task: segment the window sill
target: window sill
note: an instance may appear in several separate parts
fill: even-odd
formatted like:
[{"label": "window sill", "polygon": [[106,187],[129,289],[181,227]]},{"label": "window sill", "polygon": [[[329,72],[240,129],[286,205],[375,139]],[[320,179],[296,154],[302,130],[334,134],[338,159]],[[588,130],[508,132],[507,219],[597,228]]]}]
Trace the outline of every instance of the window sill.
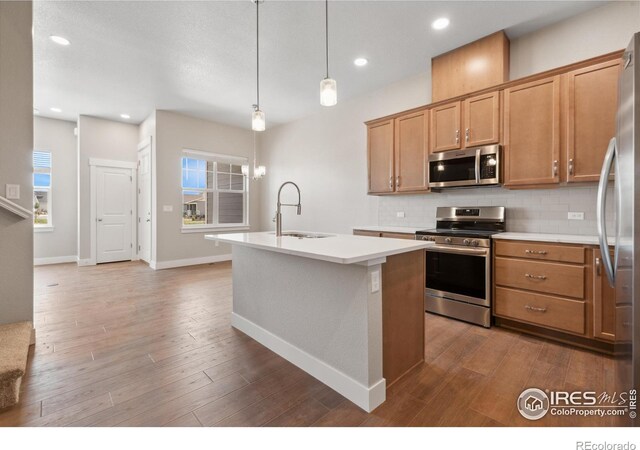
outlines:
[{"label": "window sill", "polygon": [[35,233],[44,233],[53,232],[54,230],[54,226],[35,226],[34,224],[34,229],[33,227]]},{"label": "window sill", "polygon": [[251,227],[247,226],[238,226],[236,227],[197,227],[181,228],[181,233],[211,233],[230,232],[249,231]]}]

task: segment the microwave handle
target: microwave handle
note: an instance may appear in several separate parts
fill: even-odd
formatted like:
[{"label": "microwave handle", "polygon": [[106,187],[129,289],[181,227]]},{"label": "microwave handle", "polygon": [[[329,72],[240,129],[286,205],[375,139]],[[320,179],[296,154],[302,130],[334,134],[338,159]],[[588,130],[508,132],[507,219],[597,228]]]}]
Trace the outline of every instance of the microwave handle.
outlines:
[{"label": "microwave handle", "polygon": [[481,149],[478,148],[476,151],[475,164],[475,182],[476,184],[480,184],[480,167],[481,153]]}]

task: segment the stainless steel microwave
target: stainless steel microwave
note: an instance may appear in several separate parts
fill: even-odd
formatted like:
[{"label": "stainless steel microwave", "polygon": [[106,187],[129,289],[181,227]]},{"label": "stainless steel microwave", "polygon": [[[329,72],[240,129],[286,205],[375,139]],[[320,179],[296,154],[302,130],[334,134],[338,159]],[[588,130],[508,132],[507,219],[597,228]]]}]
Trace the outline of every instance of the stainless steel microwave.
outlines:
[{"label": "stainless steel microwave", "polygon": [[501,181],[501,149],[499,145],[493,145],[462,150],[457,150],[435,153],[429,156],[429,188],[436,189],[458,187],[467,187],[493,185],[499,185]]}]

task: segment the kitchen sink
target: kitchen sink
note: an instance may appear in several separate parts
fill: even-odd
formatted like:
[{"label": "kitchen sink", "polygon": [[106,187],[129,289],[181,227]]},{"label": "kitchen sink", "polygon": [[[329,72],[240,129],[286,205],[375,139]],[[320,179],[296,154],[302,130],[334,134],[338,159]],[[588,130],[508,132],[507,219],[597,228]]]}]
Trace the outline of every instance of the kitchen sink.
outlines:
[{"label": "kitchen sink", "polygon": [[[295,237],[299,239],[312,239],[325,238],[332,237],[332,235],[326,234],[314,233],[292,232],[283,232],[282,235],[284,237]],[[270,234],[274,234],[276,233],[272,233]]]}]

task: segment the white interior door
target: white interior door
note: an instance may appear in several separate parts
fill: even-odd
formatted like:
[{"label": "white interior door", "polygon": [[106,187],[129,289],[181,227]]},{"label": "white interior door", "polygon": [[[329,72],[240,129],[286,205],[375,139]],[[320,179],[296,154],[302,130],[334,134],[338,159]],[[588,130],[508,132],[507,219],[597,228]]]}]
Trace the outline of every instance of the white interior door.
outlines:
[{"label": "white interior door", "polygon": [[96,215],[97,225],[96,229],[97,247],[97,263],[131,260],[132,256],[132,169],[120,168],[96,167],[96,176]]},{"label": "white interior door", "polygon": [[151,205],[151,147],[148,145],[138,152],[138,247],[138,254],[141,259],[149,263],[151,259],[151,222],[152,218]]}]

